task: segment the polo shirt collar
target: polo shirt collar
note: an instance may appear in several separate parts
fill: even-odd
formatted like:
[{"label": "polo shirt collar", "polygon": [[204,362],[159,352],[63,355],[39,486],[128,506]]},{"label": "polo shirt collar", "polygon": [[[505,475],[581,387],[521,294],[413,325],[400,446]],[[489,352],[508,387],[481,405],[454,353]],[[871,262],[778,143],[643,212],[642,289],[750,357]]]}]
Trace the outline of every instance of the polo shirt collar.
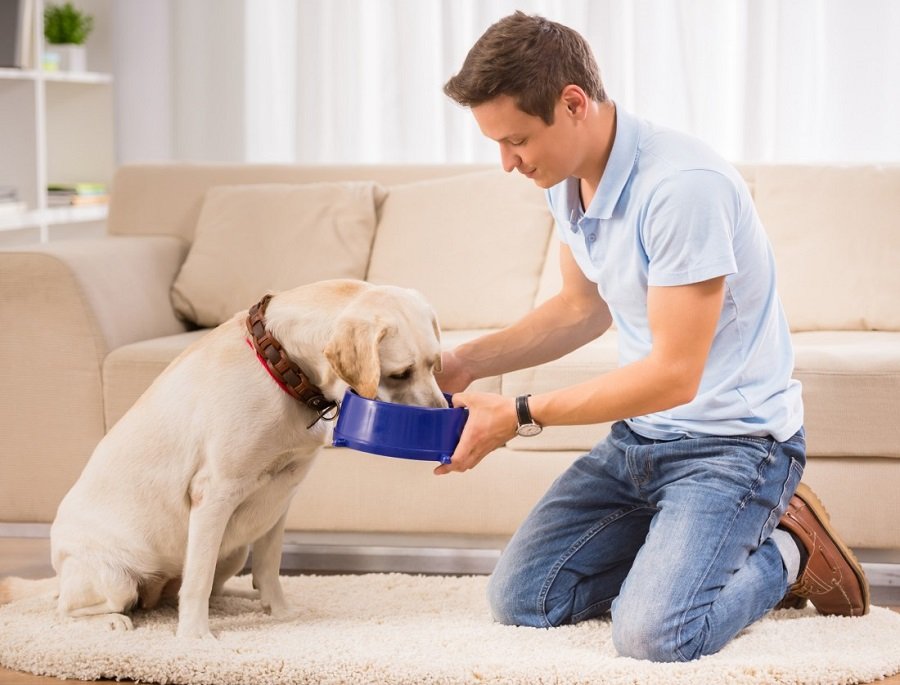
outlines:
[{"label": "polo shirt collar", "polygon": [[[638,154],[639,142],[639,119],[616,105],[616,131],[612,149],[598,188],[585,214],[587,218],[609,220],[630,177]],[[577,179],[571,179],[577,189]]]}]

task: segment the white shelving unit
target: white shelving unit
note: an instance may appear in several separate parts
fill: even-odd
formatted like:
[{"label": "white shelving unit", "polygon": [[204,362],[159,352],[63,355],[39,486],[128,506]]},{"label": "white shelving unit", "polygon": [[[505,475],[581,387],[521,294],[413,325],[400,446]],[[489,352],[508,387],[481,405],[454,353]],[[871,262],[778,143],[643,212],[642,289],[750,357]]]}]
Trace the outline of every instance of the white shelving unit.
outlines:
[{"label": "white shelving unit", "polygon": [[111,44],[109,29],[112,0],[74,0],[75,7],[94,16],[94,29],[87,41],[88,72],[53,72],[40,69],[44,50],[43,21],[44,0],[35,0],[31,63],[35,67],[27,69],[0,68],[0,185],[14,185],[26,210],[13,215],[0,214],[0,242],[14,235],[23,242],[51,240],[58,229],[71,236],[74,228],[95,229],[106,220],[106,206],[48,207],[47,184],[67,184],[83,182],[101,182],[110,185],[115,166],[113,79],[111,72]]}]

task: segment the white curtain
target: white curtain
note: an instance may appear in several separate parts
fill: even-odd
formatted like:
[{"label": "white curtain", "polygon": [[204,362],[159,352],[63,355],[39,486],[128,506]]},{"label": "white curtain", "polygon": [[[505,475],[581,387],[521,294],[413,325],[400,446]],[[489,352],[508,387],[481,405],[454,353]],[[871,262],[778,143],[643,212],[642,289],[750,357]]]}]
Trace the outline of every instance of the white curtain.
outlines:
[{"label": "white curtain", "polygon": [[[609,95],[636,115],[697,135],[733,161],[820,162],[900,162],[900,3],[895,0],[431,0],[194,0],[173,3],[173,29],[179,53],[174,57],[176,154],[183,158],[223,159],[228,161],[325,163],[490,162],[498,159],[494,144],[482,138],[469,112],[449,101],[441,91],[444,82],[459,69],[468,49],[491,23],[517,9],[542,15],[575,28],[591,42]],[[227,22],[231,36],[198,25],[210,12]],[[229,79],[219,71],[210,83],[199,78],[203,64],[227,65]]]}]

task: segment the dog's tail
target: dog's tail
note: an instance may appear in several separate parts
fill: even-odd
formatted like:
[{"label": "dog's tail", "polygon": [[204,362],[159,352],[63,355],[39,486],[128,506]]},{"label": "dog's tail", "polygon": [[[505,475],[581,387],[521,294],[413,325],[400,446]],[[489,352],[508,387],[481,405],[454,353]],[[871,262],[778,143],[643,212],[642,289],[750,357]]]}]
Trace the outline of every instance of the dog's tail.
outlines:
[{"label": "dog's tail", "polygon": [[56,577],[39,579],[25,579],[17,577],[2,577],[0,581],[0,606],[17,600],[44,595],[50,595],[57,596],[59,585]]}]

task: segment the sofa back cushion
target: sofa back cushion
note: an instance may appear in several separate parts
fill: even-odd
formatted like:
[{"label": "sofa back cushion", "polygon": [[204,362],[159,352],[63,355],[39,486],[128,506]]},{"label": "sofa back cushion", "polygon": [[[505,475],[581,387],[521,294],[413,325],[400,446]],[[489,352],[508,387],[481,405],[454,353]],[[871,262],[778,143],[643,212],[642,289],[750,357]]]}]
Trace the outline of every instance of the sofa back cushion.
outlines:
[{"label": "sofa back cushion", "polygon": [[117,169],[113,182],[107,229],[112,235],[136,235],[159,234],[176,236],[190,243],[193,238],[206,191],[213,186],[281,183],[302,184],[323,182],[372,181],[385,186],[431,178],[446,177],[489,168],[494,165],[454,165],[442,164],[420,165],[305,165],[174,163],[161,162],[146,164],[128,164]]},{"label": "sofa back cushion", "polygon": [[552,231],[552,219],[541,190],[524,177],[497,169],[436,180],[391,186],[381,209],[367,280],[381,284],[389,283],[417,289],[433,304],[442,326],[447,329],[495,328],[511,323],[529,311],[533,306]]},{"label": "sofa back cushion", "polygon": [[370,181],[297,185],[281,184],[214,187],[207,191],[192,246],[172,288],[172,301],[177,313],[185,319],[205,327],[216,326],[260,300],[269,291],[279,291],[321,280],[335,278],[364,279],[376,223],[376,205],[383,197],[383,189]]},{"label": "sofa back cushion", "polygon": [[900,166],[786,166],[757,166],[754,183],[755,204],[772,243],[777,263],[778,288],[792,330],[900,330],[900,265]]}]

